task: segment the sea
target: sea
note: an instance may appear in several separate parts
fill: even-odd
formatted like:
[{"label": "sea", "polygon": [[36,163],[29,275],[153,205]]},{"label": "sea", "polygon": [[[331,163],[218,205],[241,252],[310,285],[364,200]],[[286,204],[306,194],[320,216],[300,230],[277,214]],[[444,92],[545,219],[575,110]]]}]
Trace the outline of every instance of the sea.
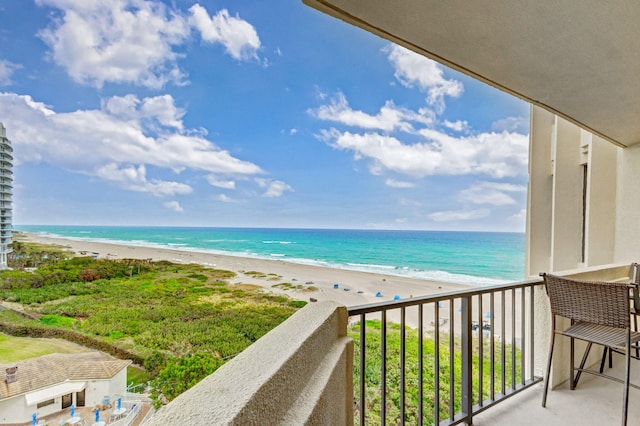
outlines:
[{"label": "sea", "polygon": [[15,230],[55,237],[86,241],[114,243],[265,259],[277,259],[294,263],[393,275],[479,286],[484,286],[524,280],[525,233],[439,231],[377,230],[250,228],[180,227],[55,226],[27,225],[14,225]]}]

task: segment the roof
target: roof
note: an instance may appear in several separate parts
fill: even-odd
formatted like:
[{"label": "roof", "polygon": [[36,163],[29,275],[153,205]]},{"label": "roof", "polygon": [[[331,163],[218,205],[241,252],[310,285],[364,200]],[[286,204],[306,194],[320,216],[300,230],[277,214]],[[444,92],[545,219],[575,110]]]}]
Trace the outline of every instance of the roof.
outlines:
[{"label": "roof", "polygon": [[[72,354],[52,354],[0,366],[1,379],[0,384],[0,400],[20,395],[63,383],[69,380],[74,381],[109,379],[131,364],[131,360],[118,360],[98,351]],[[17,381],[9,384],[4,379],[4,373],[5,369],[13,366],[18,366],[17,375]]]},{"label": "roof", "polygon": [[308,5],[399,44],[551,111],[600,136],[624,147],[640,142],[640,79],[636,76],[640,66],[640,2],[621,0],[585,0],[575,1],[539,0],[535,1],[521,0],[405,0],[399,1],[377,0],[302,0]]}]

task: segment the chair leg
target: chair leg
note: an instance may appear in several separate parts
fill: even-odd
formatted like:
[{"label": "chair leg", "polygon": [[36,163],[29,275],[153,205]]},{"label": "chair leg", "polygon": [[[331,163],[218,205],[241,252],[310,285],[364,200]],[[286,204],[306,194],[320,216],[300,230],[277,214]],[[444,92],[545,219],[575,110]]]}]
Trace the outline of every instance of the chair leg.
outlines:
[{"label": "chair leg", "polygon": [[[585,351],[579,367],[578,370],[577,374],[573,383],[573,387],[571,388],[572,390],[576,388],[581,375],[581,374],[584,369],[590,350],[592,346],[592,342],[589,342]],[[605,352],[607,350],[606,346],[605,348]]]},{"label": "chair leg", "polygon": [[613,351],[610,347],[608,351],[609,353],[609,369],[613,368],[612,363],[612,357]]},{"label": "chair leg", "polygon": [[573,390],[575,389],[575,376],[574,378],[575,373],[574,368],[575,342],[574,338],[570,338],[570,389]]},{"label": "chair leg", "polygon": [[[552,361],[553,352],[555,337],[555,332],[556,331],[552,331],[551,335],[551,339],[548,357],[546,372],[544,379],[544,387],[543,392],[542,407],[546,407],[546,402],[548,389],[550,372]],[[555,330],[555,323],[553,329]]]},{"label": "chair leg", "polygon": [[623,394],[623,404],[622,425],[625,426],[627,425],[627,417],[628,407],[629,393],[630,371],[630,357],[631,349],[630,332],[627,335],[626,353],[625,378]]},{"label": "chair leg", "polygon": [[604,370],[604,368],[606,361],[608,352],[608,348],[606,347],[604,347],[601,361],[599,371],[600,374],[602,374]]},{"label": "chair leg", "polygon": [[[633,316],[634,320],[633,322],[634,326],[634,331],[638,332],[638,315],[634,314]],[[640,348],[638,345],[638,343],[637,343],[633,346],[635,346],[635,352],[636,358],[640,358]]]}]

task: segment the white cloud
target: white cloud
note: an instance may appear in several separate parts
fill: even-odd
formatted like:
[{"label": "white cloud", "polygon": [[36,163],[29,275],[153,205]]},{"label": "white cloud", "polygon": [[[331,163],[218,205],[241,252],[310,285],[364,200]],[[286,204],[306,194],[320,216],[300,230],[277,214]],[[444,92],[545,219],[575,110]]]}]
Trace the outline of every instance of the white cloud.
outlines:
[{"label": "white cloud", "polygon": [[11,62],[6,60],[0,60],[0,86],[7,86],[12,84],[11,78],[15,70],[22,68],[22,66]]},{"label": "white cloud", "polygon": [[117,118],[129,121],[132,120],[143,121],[146,126],[150,128],[156,129],[160,127],[171,127],[178,130],[183,130],[182,116],[186,113],[175,106],[174,101],[171,95],[165,95],[147,98],[140,100],[134,95],[130,94],[122,97],[113,97],[102,101],[102,108],[111,115]]},{"label": "white cloud", "polygon": [[411,182],[401,181],[389,178],[385,182],[386,185],[390,187],[399,188],[411,188],[415,187],[415,184]]},{"label": "white cloud", "polygon": [[188,185],[183,183],[168,181],[164,181],[157,179],[147,180],[146,173],[146,168],[144,165],[119,167],[116,163],[112,163],[101,167],[96,170],[95,175],[106,180],[118,183],[124,188],[129,190],[141,192],[147,192],[157,196],[172,196],[178,194],[182,195],[191,193],[194,190]]},{"label": "white cloud", "polygon": [[75,82],[100,88],[106,83],[129,83],[157,89],[168,83],[180,85],[186,84],[186,75],[177,64],[181,56],[176,49],[186,43],[194,28],[198,30],[206,42],[221,43],[232,57],[239,60],[254,58],[260,45],[259,39],[252,25],[236,16],[230,16],[227,10],[222,10],[210,18],[206,10],[198,4],[192,6],[189,14],[173,9],[161,2],[152,0],[121,0],[99,1],[75,0],[36,0],[37,4],[57,9],[62,13],[48,27],[40,31],[39,36],[51,48],[50,58],[58,65],[64,68]]},{"label": "white cloud", "polygon": [[463,121],[459,120],[454,122],[451,122],[447,120],[446,119],[443,123],[445,127],[446,127],[457,132],[462,132],[468,130],[469,126],[467,121]]},{"label": "white cloud", "polygon": [[214,198],[217,200],[223,202],[227,202],[227,203],[235,201],[233,199],[224,194],[219,194]]},{"label": "white cloud", "polygon": [[236,187],[236,182],[233,180],[222,180],[217,177],[218,176],[213,175],[209,175],[205,177],[207,181],[210,185],[217,187],[227,189],[235,189]]},{"label": "white cloud", "polygon": [[164,203],[163,202],[163,206],[168,209],[172,210],[179,213],[183,213],[185,211],[184,210],[180,204],[176,201],[168,201]]},{"label": "white cloud", "polygon": [[289,132],[290,135],[294,135],[298,133],[299,131],[299,130],[295,128],[291,128]]},{"label": "white cloud", "polygon": [[418,207],[422,205],[419,201],[411,199],[404,198],[400,198],[399,200],[399,204],[403,206]]},{"label": "white cloud", "polygon": [[352,109],[343,93],[339,92],[331,101],[329,105],[324,105],[316,109],[309,109],[308,113],[313,116],[322,120],[338,122],[347,125],[367,129],[381,130],[388,132],[398,130],[409,132],[413,130],[412,121],[424,124],[430,124],[433,120],[433,115],[430,110],[425,109],[417,113],[407,109],[396,107],[392,101],[387,101],[376,115],[371,115],[364,112]]},{"label": "white cloud", "polygon": [[160,2],[141,0],[87,1],[83,0],[36,0],[38,4],[62,10],[62,16],[40,32],[40,37],[50,48],[53,61],[66,69],[73,81],[101,88],[105,82],[122,83],[132,83],[152,88],[159,88],[169,82],[183,84],[185,76],[177,64],[178,55],[173,48],[183,43],[190,33],[190,28],[186,19],[175,12],[170,11]]},{"label": "white cloud", "polygon": [[459,197],[462,202],[470,202],[476,204],[487,204],[500,206],[504,205],[517,204],[516,200],[506,193],[511,192],[526,192],[527,188],[525,186],[506,183],[480,182],[460,192]]},{"label": "white cloud", "polygon": [[10,132],[15,149],[16,164],[31,162],[45,162],[70,171],[99,177],[120,184],[123,188],[166,196],[190,192],[190,186],[177,182],[168,182],[154,177],[146,178],[148,166],[153,166],[153,170],[167,169],[176,173],[186,170],[227,177],[256,175],[262,173],[261,168],[255,164],[235,158],[202,136],[181,133],[177,130],[184,127],[180,119],[182,112],[176,108],[168,112],[155,107],[159,104],[167,106],[173,105],[173,99],[169,96],[139,99],[132,95],[105,99],[100,110],[79,110],[59,114],[42,103],[34,101],[31,97],[8,93],[0,93],[0,116]]},{"label": "white cloud", "polygon": [[319,137],[337,149],[352,151],[356,160],[365,159],[371,160],[370,171],[375,174],[379,174],[385,169],[417,177],[432,175],[450,175],[483,174],[497,178],[520,175],[527,173],[528,151],[528,138],[524,135],[512,133],[484,133],[456,138],[431,129],[423,129],[418,132],[423,136],[423,141],[412,144],[406,144],[394,137],[375,133],[357,134],[330,129],[321,131]]},{"label": "white cloud", "polygon": [[493,131],[500,132],[504,131],[513,132],[517,132],[525,134],[529,133],[529,119],[526,117],[508,117],[497,121],[493,123],[491,127]]},{"label": "white cloud", "polygon": [[286,183],[281,181],[261,178],[257,178],[256,181],[259,186],[267,189],[263,194],[264,197],[273,198],[282,196],[285,191],[293,191],[292,187]]},{"label": "white cloud", "polygon": [[507,218],[507,222],[512,225],[512,229],[517,232],[524,232],[526,228],[526,209],[521,209],[521,210]]},{"label": "white cloud", "polygon": [[246,21],[241,19],[237,16],[230,16],[226,9],[221,10],[216,14],[210,17],[206,9],[198,4],[196,4],[189,9],[191,13],[190,22],[195,28],[199,30],[203,40],[210,43],[221,43],[232,57],[238,60],[257,59],[257,51],[261,45],[258,35],[254,27]]},{"label": "white cloud", "polygon": [[491,212],[487,209],[480,209],[476,210],[467,210],[445,211],[435,212],[427,216],[431,219],[438,222],[465,221],[469,220],[480,219],[488,216]]},{"label": "white cloud", "polygon": [[400,83],[406,87],[412,87],[416,86],[422,91],[427,93],[427,100],[430,105],[434,105],[439,110],[444,109],[444,96],[457,97],[463,92],[463,85],[459,81],[446,79],[443,74],[443,70],[439,64],[434,61],[398,45],[390,45],[384,49],[388,55],[388,59],[395,70],[395,77]]}]

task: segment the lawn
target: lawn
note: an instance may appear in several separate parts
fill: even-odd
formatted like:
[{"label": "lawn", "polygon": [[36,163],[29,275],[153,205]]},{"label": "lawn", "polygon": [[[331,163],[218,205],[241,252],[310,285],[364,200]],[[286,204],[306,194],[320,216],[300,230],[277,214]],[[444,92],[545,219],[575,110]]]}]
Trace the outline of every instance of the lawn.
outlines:
[{"label": "lawn", "polygon": [[62,339],[42,338],[16,337],[10,336],[0,333],[0,364],[5,364],[53,353],[70,353],[85,352],[89,349],[76,344]]}]

